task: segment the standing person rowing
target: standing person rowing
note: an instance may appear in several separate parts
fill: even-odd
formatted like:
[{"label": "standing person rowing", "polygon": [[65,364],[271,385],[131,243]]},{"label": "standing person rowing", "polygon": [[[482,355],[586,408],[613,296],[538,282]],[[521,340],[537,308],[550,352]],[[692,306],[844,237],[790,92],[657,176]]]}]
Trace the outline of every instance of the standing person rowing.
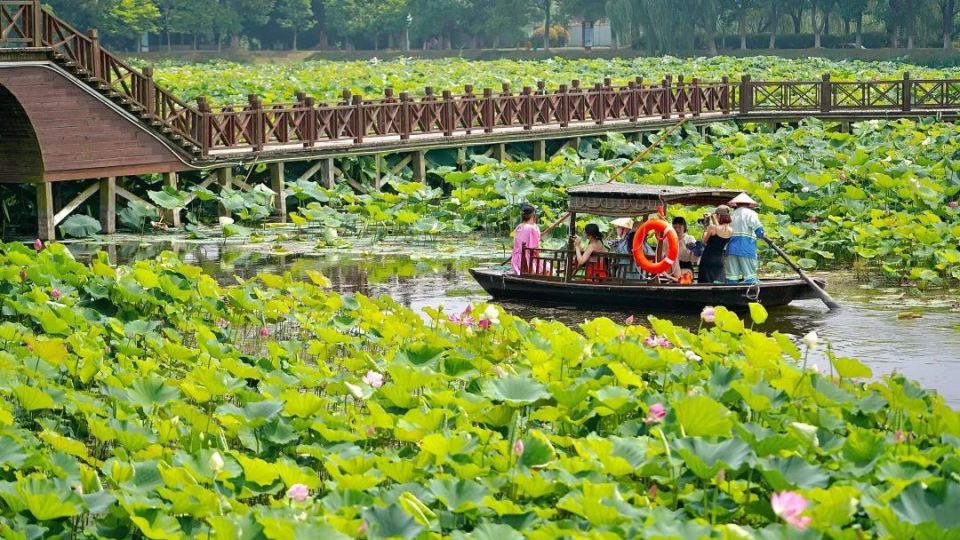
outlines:
[{"label": "standing person rowing", "polygon": [[757,238],[764,238],[765,234],[758,215],[754,210],[759,204],[745,193],[742,193],[728,203],[734,210],[731,217],[732,236],[727,245],[725,267],[726,283],[744,283],[753,284],[758,283],[758,272]]}]

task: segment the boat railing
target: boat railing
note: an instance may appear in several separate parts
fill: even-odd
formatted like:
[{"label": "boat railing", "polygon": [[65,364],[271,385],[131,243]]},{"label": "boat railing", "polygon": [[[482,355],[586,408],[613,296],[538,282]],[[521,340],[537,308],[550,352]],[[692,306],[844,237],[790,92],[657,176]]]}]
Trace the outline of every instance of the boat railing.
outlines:
[{"label": "boat railing", "polygon": [[604,282],[646,281],[648,277],[637,269],[632,255],[607,252],[594,255],[586,265],[577,265],[573,252],[567,249],[557,250],[538,248],[530,248],[523,246],[521,254],[520,275],[544,280],[597,283]]}]

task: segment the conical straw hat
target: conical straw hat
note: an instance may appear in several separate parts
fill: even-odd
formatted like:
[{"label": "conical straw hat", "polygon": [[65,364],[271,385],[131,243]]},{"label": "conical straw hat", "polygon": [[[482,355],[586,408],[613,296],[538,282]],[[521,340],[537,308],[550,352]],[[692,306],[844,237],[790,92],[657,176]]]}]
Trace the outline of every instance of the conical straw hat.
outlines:
[{"label": "conical straw hat", "polygon": [[627,229],[631,229],[634,223],[632,219],[627,217],[621,217],[611,221],[611,224],[615,226]]},{"label": "conical straw hat", "polygon": [[755,207],[758,206],[758,203],[745,193],[741,193],[730,201],[727,203],[731,206],[751,206]]}]

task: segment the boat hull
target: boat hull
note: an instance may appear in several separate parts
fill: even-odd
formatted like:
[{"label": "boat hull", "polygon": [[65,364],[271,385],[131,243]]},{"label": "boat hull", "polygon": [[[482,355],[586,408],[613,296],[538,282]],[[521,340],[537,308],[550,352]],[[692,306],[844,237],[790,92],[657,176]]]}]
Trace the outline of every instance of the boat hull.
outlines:
[{"label": "boat hull", "polygon": [[[638,309],[649,311],[698,311],[704,307],[721,305],[736,310],[747,309],[750,302],[758,302],[768,307],[783,306],[795,300],[818,298],[803,279],[776,279],[762,280],[759,287],[746,285],[654,284],[621,285],[617,284],[569,283],[517,276],[500,270],[476,268],[470,270],[471,275],[493,298],[500,300],[521,300],[556,304],[584,306],[597,309],[608,307]],[[825,280],[815,279],[818,285],[825,287]]]}]

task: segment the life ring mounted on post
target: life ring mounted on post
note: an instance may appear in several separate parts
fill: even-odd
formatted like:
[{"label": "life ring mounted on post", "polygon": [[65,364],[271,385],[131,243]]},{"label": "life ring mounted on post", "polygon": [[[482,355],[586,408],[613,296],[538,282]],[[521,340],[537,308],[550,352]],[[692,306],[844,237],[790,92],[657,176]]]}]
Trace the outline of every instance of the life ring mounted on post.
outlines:
[{"label": "life ring mounted on post", "polygon": [[[635,262],[641,269],[650,274],[660,274],[670,270],[679,255],[679,240],[676,232],[671,225],[661,219],[651,219],[644,223],[634,236],[632,249]],[[650,232],[654,232],[658,242],[667,241],[667,255],[661,260],[656,262],[648,260],[643,249],[647,237]]]}]

